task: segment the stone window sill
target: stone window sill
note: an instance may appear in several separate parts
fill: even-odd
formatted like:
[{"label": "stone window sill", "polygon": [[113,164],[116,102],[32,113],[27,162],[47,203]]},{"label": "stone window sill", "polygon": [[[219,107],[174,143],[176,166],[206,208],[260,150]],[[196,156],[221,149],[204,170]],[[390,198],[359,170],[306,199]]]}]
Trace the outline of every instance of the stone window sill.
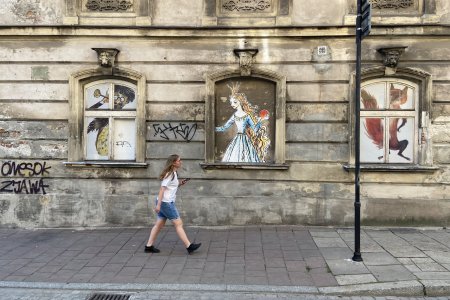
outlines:
[{"label": "stone window sill", "polygon": [[260,164],[226,163],[200,163],[200,166],[204,169],[234,169],[267,170],[288,170],[290,165],[286,164],[278,164],[274,163],[270,164]]},{"label": "stone window sill", "polygon": [[[361,164],[360,169],[362,171],[385,172],[433,172],[440,169],[438,167],[431,166],[411,165],[401,165],[397,164],[387,165]],[[348,172],[355,170],[355,165],[346,164],[342,167]]]},{"label": "stone window sill", "polygon": [[106,168],[145,168],[149,165],[147,163],[127,162],[126,161],[120,162],[115,162],[87,161],[83,161],[79,162],[63,162],[63,164],[67,167],[85,167]]}]

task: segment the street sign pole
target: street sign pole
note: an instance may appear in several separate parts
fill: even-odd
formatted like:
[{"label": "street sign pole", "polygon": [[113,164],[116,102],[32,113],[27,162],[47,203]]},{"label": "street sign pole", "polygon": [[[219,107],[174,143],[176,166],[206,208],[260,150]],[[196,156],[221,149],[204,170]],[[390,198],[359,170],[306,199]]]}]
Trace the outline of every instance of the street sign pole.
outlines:
[{"label": "street sign pole", "polygon": [[356,38],[356,62],[355,95],[355,133],[354,137],[355,145],[355,199],[354,203],[355,213],[355,233],[354,254],[352,258],[353,261],[363,261],[360,249],[360,226],[361,216],[360,212],[361,208],[360,195],[360,93],[361,85],[360,87],[361,77],[361,40],[370,33],[371,27],[371,6],[368,0],[357,0]]}]

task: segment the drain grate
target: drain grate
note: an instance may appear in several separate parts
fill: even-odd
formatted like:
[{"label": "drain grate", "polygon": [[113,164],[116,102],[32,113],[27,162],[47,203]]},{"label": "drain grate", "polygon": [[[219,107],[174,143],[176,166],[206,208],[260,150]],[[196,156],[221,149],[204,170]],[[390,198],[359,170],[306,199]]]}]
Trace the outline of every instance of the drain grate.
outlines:
[{"label": "drain grate", "polygon": [[128,300],[130,299],[130,295],[118,294],[110,294],[98,293],[94,293],[96,294],[92,294],[88,299],[89,300]]}]

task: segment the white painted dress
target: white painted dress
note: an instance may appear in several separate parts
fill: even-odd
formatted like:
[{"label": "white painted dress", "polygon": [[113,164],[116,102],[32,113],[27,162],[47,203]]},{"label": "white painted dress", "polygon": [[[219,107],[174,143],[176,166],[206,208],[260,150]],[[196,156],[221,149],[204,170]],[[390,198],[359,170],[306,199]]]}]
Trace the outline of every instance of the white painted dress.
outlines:
[{"label": "white painted dress", "polygon": [[247,135],[245,131],[247,127],[251,127],[255,132],[260,129],[261,123],[259,122],[255,124],[250,116],[247,114],[241,117],[239,117],[234,114],[224,125],[220,127],[216,127],[216,132],[223,132],[227,130],[232,124],[235,124],[237,128],[237,133],[236,135],[227,146],[225,153],[222,159],[222,162],[261,162],[257,152],[250,139]]}]

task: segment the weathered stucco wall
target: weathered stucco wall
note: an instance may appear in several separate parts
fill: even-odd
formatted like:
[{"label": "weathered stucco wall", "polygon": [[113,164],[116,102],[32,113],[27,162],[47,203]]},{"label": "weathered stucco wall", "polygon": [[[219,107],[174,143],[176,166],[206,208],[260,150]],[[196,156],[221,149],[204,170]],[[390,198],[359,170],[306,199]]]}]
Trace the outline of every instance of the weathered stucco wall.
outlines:
[{"label": "weathered stucco wall", "polygon": [[2,0],[0,8],[0,25],[6,24],[9,25],[51,25],[62,24],[64,11],[64,0]]},{"label": "weathered stucco wall", "polygon": [[[344,170],[343,165],[349,163],[351,125],[349,118],[355,55],[354,28],[346,25],[351,9],[350,1],[319,1],[312,6],[310,1],[292,0],[288,16],[271,20],[281,28],[260,28],[256,19],[243,28],[233,28],[233,19],[215,20],[208,8],[212,1],[152,1],[152,24],[145,27],[112,27],[73,25],[39,27],[33,25],[58,25],[64,22],[65,1],[8,1],[0,9],[0,24],[15,25],[0,27],[0,160],[1,167],[0,226],[41,227],[132,225],[147,225],[154,218],[147,198],[156,194],[159,186],[157,177],[169,153],[179,153],[185,162],[180,174],[193,179],[179,191],[179,208],[185,223],[200,225],[285,224],[339,225],[353,223],[353,173]],[[449,28],[440,25],[449,23],[450,7],[446,2],[436,0],[433,23],[424,27],[419,23],[406,27],[398,27],[385,18],[374,24],[372,33],[363,43],[363,68],[383,67],[379,47],[407,46],[398,67],[421,70],[432,75],[431,135],[434,171],[378,172],[363,172],[361,191],[363,224],[390,225],[449,225],[450,215],[450,55]],[[286,76],[286,160],[289,170],[202,169],[200,165],[205,159],[205,121],[206,75],[238,66],[239,62],[232,50],[244,47],[259,49],[253,66]],[[77,72],[97,67],[97,54],[90,48],[118,48],[120,52],[115,65],[138,72],[146,76],[146,160],[149,168],[119,168],[71,167],[62,164],[68,160],[69,116],[69,76]],[[190,139],[180,135],[163,136],[161,128],[169,123],[173,126],[198,126]],[[14,7],[23,6],[34,4],[40,18],[35,21],[10,13]],[[319,61],[315,55],[318,46],[327,46],[330,55]]]}]

